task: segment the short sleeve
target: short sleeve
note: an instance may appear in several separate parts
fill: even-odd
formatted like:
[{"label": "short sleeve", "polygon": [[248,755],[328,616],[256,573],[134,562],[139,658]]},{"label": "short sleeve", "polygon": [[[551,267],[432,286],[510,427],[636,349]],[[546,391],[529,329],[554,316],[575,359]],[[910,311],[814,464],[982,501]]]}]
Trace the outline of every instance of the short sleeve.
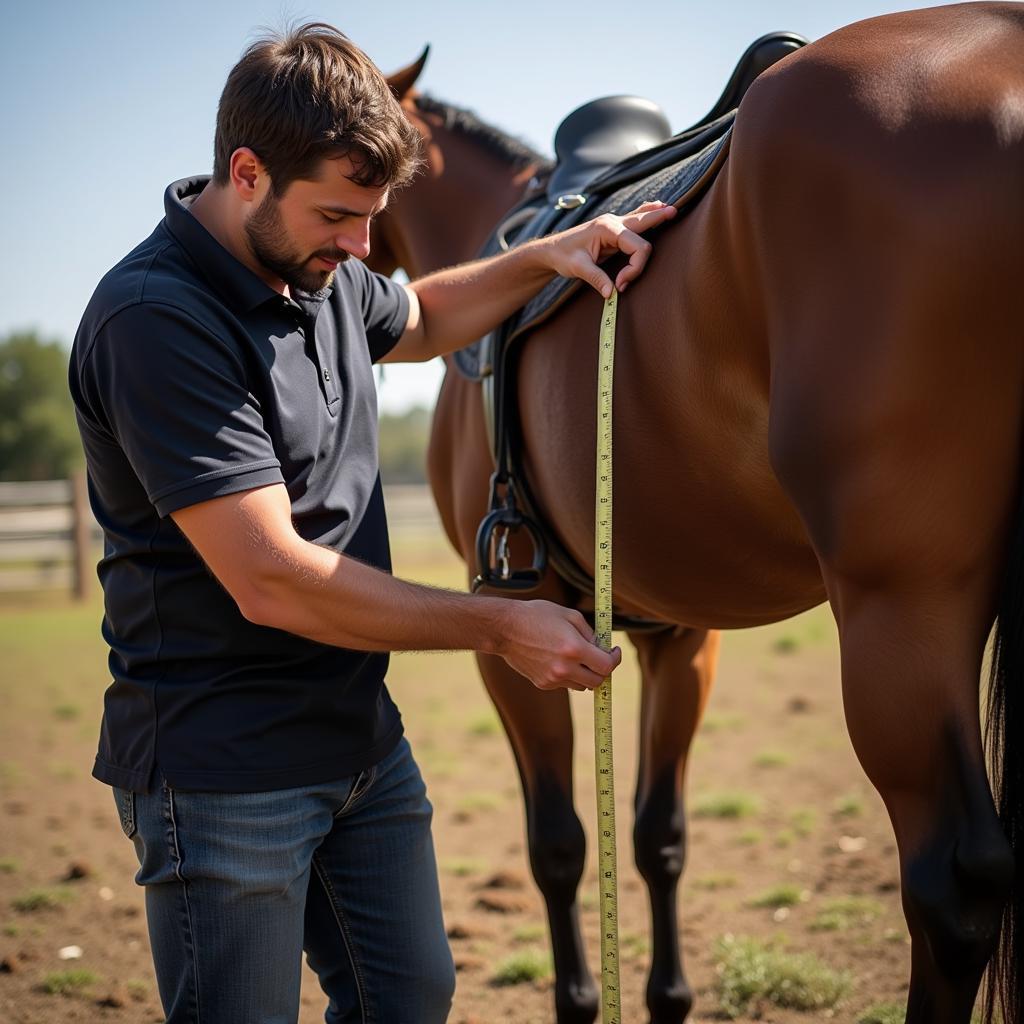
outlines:
[{"label": "short sleeve", "polygon": [[370,270],[358,259],[350,259],[341,265],[350,282],[353,291],[360,303],[371,361],[378,362],[396,345],[406,328],[409,312],[409,299],[404,287],[390,278]]},{"label": "short sleeve", "polygon": [[168,304],[142,303],[120,310],[100,329],[81,369],[80,391],[86,408],[78,411],[106,428],[124,452],[149,499],[161,516],[211,498],[283,481],[280,464],[264,425],[259,401],[249,390],[242,356],[226,329],[224,338],[181,309]]}]

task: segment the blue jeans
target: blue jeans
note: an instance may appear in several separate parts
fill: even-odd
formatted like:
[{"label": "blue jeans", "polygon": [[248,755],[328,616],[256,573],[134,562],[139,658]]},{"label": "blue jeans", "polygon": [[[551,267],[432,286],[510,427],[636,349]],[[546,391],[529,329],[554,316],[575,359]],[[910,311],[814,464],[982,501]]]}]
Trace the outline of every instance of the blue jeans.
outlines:
[{"label": "blue jeans", "polygon": [[141,867],[135,882],[145,887],[148,924],[160,995],[168,1024],[294,1024],[298,1017],[302,950],[328,998],[327,1024],[439,1024],[447,1019],[454,987],[454,968],[444,929],[430,825],[432,809],[406,739],[386,759],[357,775],[325,784],[267,792],[237,794],[186,792],[164,786],[145,796],[114,789],[123,830],[133,840]]}]

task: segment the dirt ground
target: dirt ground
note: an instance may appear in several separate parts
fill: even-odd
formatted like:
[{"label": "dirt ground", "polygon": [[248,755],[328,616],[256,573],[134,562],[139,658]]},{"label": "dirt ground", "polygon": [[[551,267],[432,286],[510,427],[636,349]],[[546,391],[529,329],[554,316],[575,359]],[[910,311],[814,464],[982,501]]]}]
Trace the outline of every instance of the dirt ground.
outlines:
[{"label": "dirt ground", "polygon": [[[726,635],[715,693],[692,758],[687,787],[690,810],[688,862],[680,896],[680,929],[688,974],[699,998],[692,1021],[718,1020],[715,942],[726,935],[774,938],[791,950],[813,952],[830,967],[850,972],[853,988],[836,1010],[800,1012],[761,1006],[756,1019],[786,1023],[827,1018],[853,1022],[876,1003],[903,1003],[910,947],[900,909],[895,845],[884,810],[856,763],[842,722],[835,627],[825,608],[784,624]],[[141,891],[134,884],[135,854],[118,825],[109,789],[89,778],[105,684],[105,656],[98,633],[99,607],[18,601],[0,612],[0,1022],[46,1024],[57,1021],[145,1024],[162,1020],[150,958]],[[454,1024],[552,1022],[551,977],[543,965],[548,940],[541,903],[528,874],[519,788],[510,752],[468,655],[405,655],[394,658],[390,680],[430,789],[447,922],[459,971]],[[629,849],[638,692],[635,659],[629,658],[614,683],[624,1021],[644,1022],[643,993],[649,956],[647,900]],[[396,537],[396,573],[461,588],[462,569],[435,534]],[[594,817],[590,695],[574,694],[578,808],[592,838]],[[591,966],[598,965],[597,891],[592,839],[580,905]],[[509,957],[535,950],[540,966],[518,985],[496,983]],[[308,968],[303,983],[301,1024],[323,1021],[323,998]],[[799,894],[791,907],[752,905],[781,885]],[[832,900],[861,896],[856,914],[837,916]],[[59,950],[80,946],[81,957],[63,961]]]}]

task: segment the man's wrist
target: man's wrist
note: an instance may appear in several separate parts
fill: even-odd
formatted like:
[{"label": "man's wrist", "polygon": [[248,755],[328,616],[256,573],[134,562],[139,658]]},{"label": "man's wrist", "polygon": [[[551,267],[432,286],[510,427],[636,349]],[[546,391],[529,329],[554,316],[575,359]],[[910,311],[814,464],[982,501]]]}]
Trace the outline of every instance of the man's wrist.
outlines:
[{"label": "man's wrist", "polygon": [[514,629],[514,621],[519,609],[516,602],[508,599],[487,597],[473,599],[481,603],[483,614],[482,631],[485,644],[477,649],[483,653],[501,655],[507,652]]}]

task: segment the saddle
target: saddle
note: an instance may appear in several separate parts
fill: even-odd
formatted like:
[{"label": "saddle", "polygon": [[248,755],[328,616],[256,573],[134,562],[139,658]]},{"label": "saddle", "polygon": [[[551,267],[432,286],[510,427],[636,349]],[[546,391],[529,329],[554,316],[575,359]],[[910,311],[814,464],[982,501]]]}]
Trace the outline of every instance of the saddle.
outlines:
[{"label": "saddle", "polygon": [[[644,201],[658,199],[679,207],[681,215],[693,206],[709,186],[726,158],[737,107],[747,88],[761,72],[808,41],[795,33],[777,32],[760,37],[745,50],[720,97],[709,113],[688,129],[672,136],[664,113],[654,103],[637,97],[613,96],[591,101],[566,116],[555,134],[556,165],[544,187],[528,194],[501,222],[479,255],[487,256],[607,213],[624,214]],[[593,594],[593,580],[560,545],[553,533],[542,525],[518,460],[519,439],[514,388],[515,341],[544,321],[583,285],[576,279],[556,278],[499,328],[454,355],[455,366],[464,376],[481,383],[488,434],[496,467],[490,483],[490,511],[479,526],[477,537],[478,573],[472,589],[484,586],[527,591],[539,585],[548,565],[581,593]],[[509,536],[525,529],[533,544],[533,562],[528,569],[512,569],[509,554]],[[615,615],[614,629],[662,629],[666,624]]]}]

